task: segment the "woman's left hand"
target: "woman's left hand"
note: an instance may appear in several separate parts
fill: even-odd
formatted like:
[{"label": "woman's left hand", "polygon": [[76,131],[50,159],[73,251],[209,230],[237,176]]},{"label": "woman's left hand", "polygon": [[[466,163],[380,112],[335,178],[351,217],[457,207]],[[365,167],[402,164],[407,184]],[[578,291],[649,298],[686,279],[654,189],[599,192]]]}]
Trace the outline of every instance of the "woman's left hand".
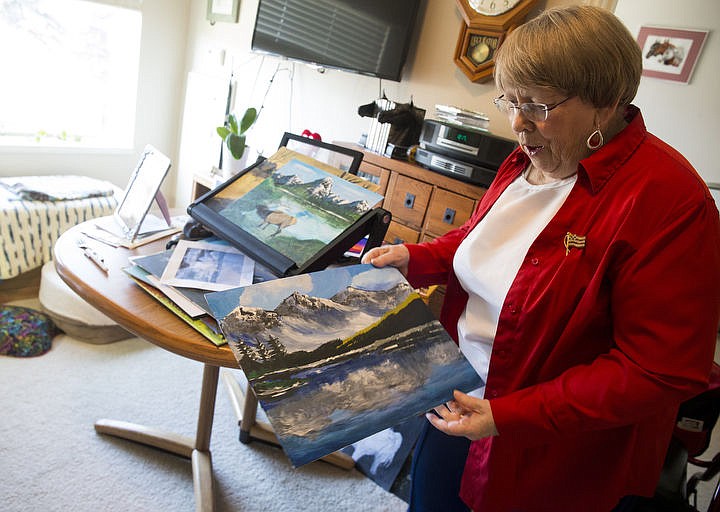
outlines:
[{"label": "woman's left hand", "polygon": [[453,400],[434,409],[437,414],[427,413],[426,417],[434,427],[449,435],[466,437],[472,440],[476,440],[491,436],[498,435],[495,425],[489,400],[472,397],[455,389]]}]

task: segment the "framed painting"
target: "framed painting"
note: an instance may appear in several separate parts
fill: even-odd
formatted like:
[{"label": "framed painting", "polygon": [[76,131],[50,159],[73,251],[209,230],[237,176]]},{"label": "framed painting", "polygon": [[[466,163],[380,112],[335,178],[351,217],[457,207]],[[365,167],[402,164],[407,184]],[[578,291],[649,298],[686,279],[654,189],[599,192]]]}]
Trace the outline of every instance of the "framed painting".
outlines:
[{"label": "framed painting", "polygon": [[206,18],[213,24],[218,21],[230,22],[235,23],[238,21],[239,4],[240,0],[208,0],[207,9],[207,14]]},{"label": "framed painting", "polygon": [[685,83],[689,82],[709,31],[678,29],[648,26],[642,26],[638,36],[638,42],[642,50],[643,62],[643,68],[642,75],[650,77]]},{"label": "framed painting", "polygon": [[[282,146],[273,156],[246,169],[189,206],[188,213],[218,235],[223,237],[257,262],[261,262],[278,276],[315,270],[330,263],[330,256],[344,253],[370,231],[378,222],[387,229],[389,219],[378,221],[379,216],[389,216],[379,206],[384,197],[372,190],[375,186],[360,177]],[[379,232],[372,243],[383,240]]]}]

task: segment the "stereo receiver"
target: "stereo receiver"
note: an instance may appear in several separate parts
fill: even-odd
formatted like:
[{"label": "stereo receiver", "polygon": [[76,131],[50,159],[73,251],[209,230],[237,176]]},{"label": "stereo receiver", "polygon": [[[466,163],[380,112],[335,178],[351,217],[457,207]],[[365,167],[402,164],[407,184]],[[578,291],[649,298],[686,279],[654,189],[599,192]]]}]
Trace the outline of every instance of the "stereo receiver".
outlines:
[{"label": "stereo receiver", "polygon": [[448,175],[461,180],[485,187],[489,187],[496,175],[497,169],[489,169],[451,158],[447,156],[435,153],[419,148],[418,148],[415,155],[415,161],[421,166],[433,171]]},{"label": "stereo receiver", "polygon": [[492,181],[500,165],[517,146],[517,142],[491,134],[482,130],[429,119],[423,123],[419,146],[415,158],[418,164],[431,170],[452,176],[469,182],[487,187]]}]

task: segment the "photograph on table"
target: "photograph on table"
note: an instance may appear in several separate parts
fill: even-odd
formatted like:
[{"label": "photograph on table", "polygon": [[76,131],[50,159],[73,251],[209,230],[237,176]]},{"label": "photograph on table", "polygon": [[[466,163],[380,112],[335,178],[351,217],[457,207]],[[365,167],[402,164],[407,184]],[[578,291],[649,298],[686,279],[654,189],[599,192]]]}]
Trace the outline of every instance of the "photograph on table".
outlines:
[{"label": "photograph on table", "polygon": [[232,246],[202,241],[180,240],[173,250],[161,277],[161,283],[179,287],[188,287],[211,291],[220,291],[251,284],[253,280],[254,261]]}]

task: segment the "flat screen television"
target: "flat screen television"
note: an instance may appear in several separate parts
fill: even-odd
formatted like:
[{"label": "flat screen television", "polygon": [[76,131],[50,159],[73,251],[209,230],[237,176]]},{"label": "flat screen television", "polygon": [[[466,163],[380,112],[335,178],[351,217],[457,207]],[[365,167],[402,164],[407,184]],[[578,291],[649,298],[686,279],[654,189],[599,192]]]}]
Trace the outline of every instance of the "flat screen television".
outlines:
[{"label": "flat screen television", "polygon": [[252,42],[253,50],[330,68],[334,68],[396,81],[400,80],[415,26],[421,0],[259,0]]}]

